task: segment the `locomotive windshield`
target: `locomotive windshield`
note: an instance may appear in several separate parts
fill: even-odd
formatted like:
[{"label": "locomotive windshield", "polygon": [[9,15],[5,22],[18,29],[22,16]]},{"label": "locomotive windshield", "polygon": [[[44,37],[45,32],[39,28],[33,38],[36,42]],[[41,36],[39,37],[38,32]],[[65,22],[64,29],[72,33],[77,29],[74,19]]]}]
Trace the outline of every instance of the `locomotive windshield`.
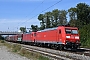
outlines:
[{"label": "locomotive windshield", "polygon": [[66,29],[66,34],[78,34],[78,30],[76,30]]},{"label": "locomotive windshield", "polygon": [[78,34],[78,31],[76,30],[72,30],[73,35],[74,34]]}]

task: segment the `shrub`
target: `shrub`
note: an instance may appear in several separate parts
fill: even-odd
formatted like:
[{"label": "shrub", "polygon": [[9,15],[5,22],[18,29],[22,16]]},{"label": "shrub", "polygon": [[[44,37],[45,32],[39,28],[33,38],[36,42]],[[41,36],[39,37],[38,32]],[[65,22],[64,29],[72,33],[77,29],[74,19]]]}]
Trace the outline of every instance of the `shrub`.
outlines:
[{"label": "shrub", "polygon": [[5,43],[5,41],[3,40],[1,40],[1,43]]}]

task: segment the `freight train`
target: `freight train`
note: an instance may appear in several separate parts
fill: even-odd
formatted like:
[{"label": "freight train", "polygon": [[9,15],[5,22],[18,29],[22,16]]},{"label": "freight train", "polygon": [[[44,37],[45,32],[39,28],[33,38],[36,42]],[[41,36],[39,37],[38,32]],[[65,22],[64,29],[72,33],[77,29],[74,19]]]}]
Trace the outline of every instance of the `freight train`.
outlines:
[{"label": "freight train", "polygon": [[56,49],[63,50],[61,49],[66,49],[70,48],[71,49],[75,49],[79,48],[81,44],[80,43],[80,39],[78,31],[78,28],[76,27],[72,27],[62,26],[58,26],[58,27],[46,29],[35,32],[26,33],[18,35],[15,35],[7,37],[7,39],[5,40],[15,42],[25,43],[29,43],[30,45],[45,46]]}]

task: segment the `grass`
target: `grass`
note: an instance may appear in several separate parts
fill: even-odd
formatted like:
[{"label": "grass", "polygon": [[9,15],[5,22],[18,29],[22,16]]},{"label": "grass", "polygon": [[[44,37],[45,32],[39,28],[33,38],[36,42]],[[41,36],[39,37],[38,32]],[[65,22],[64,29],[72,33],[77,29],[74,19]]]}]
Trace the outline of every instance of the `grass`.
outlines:
[{"label": "grass", "polygon": [[39,60],[51,60],[48,58],[43,56],[39,56]]},{"label": "grass", "polygon": [[15,44],[6,43],[4,40],[0,40],[0,45],[7,46],[8,49],[12,52],[20,54],[21,56],[25,56],[26,57],[33,60],[51,60],[47,57],[43,56],[39,53],[29,51],[24,48],[21,47],[21,45]]},{"label": "grass", "polygon": [[3,40],[0,41],[1,43],[5,43],[5,41]]}]

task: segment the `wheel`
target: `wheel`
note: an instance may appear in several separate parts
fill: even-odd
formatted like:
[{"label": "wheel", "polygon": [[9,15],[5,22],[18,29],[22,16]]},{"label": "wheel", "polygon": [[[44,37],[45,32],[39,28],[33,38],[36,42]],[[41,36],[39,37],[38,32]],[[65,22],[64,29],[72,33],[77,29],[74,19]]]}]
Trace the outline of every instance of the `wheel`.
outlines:
[{"label": "wheel", "polygon": [[59,45],[58,48],[60,51],[64,49],[64,46],[63,45]]},{"label": "wheel", "polygon": [[56,51],[58,46],[56,44],[55,43],[54,48]]}]

